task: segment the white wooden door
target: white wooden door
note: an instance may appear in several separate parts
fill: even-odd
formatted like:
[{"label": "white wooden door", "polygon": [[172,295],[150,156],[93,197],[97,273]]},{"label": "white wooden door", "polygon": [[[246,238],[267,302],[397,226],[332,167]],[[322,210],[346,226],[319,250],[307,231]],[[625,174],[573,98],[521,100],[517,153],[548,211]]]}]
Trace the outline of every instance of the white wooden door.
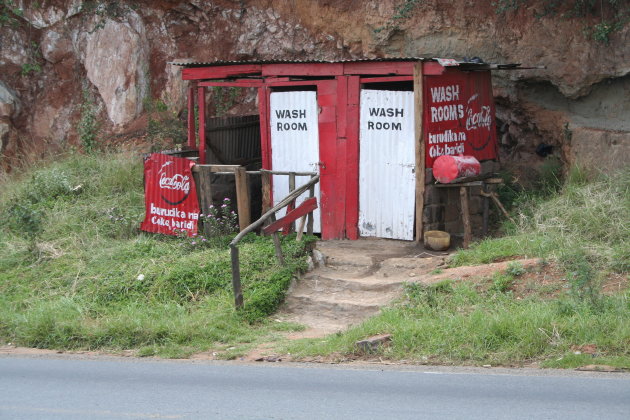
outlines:
[{"label": "white wooden door", "polygon": [[360,151],[359,174],[359,232],[361,236],[366,236],[407,240],[414,240],[415,184],[415,165],[413,91],[388,91],[363,89],[360,98]]},{"label": "white wooden door", "polygon": [[[317,97],[315,91],[291,91],[289,92],[271,92],[270,97],[270,124],[272,159],[272,169],[276,171],[319,172],[319,142]],[[275,205],[289,194],[289,187],[288,176],[282,175],[273,175],[273,200]],[[319,208],[314,213],[313,231],[321,232],[320,213]],[[296,177],[296,188],[308,182],[311,177]],[[296,200],[296,207],[308,197],[308,191]],[[321,206],[320,199],[319,184],[316,184],[315,196],[318,200],[318,205]]]}]

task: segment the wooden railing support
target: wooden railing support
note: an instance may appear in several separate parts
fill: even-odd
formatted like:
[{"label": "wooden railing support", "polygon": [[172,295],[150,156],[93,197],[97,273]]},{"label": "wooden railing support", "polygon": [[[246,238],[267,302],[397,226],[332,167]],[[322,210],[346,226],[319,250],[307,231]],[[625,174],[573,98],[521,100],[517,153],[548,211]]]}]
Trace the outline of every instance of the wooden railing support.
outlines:
[{"label": "wooden railing support", "polygon": [[[312,189],[319,180],[319,175],[314,175],[307,183],[297,188],[286,197],[262,215],[259,219],[252,223],[240,232],[229,244],[231,252],[232,282],[236,309],[243,308],[243,300],[241,284],[238,244],[247,234],[262,226],[265,221],[269,219],[275,220],[275,213],[290,204],[306,191]],[[274,232],[274,244],[276,252],[276,256],[281,264],[284,265],[284,257],[282,254],[280,239],[277,232]]]}]

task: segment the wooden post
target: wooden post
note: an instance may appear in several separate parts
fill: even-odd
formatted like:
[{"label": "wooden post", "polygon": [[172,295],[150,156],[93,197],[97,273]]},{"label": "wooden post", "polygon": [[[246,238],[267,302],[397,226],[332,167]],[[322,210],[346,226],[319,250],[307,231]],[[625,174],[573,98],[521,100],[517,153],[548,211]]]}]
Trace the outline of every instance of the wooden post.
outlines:
[{"label": "wooden post", "polygon": [[[211,183],[211,175],[210,168],[196,165],[193,171],[193,175],[196,184],[200,211],[203,214],[208,214],[210,206],[213,205]],[[204,234],[208,236],[209,232],[208,226],[204,225]]]},{"label": "wooden post", "polygon": [[272,206],[271,201],[271,177],[272,175],[268,172],[261,172],[262,192],[262,210],[261,214],[265,214]]},{"label": "wooden post", "polygon": [[304,229],[307,217],[306,215],[302,217],[301,216],[300,221],[298,227],[296,239],[298,242],[302,240],[303,234]]},{"label": "wooden post", "polygon": [[251,224],[250,205],[249,191],[248,187],[247,176],[245,167],[239,167],[234,170],[235,175],[235,179],[237,203],[237,207],[239,223],[239,230],[242,231]]},{"label": "wooden post", "polygon": [[[310,212],[307,217],[307,234],[309,235],[313,235],[313,231],[314,227],[313,228],[314,222],[314,212]],[[311,198],[315,197],[315,187],[314,185],[309,188],[309,198]],[[313,178],[312,176],[311,179]]]},{"label": "wooden post", "polygon": [[230,245],[231,254],[232,274],[232,281],[234,296],[235,306],[238,310],[243,307],[243,296],[242,292],[240,276],[240,272],[239,251],[236,245]]},{"label": "wooden post", "polygon": [[[295,190],[296,184],[296,175],[294,172],[290,172],[289,177],[289,193],[293,192]],[[288,230],[292,232],[295,231],[295,224],[292,222]],[[291,209],[292,208],[296,208],[296,203],[295,199],[292,203]]]},{"label": "wooden post", "polygon": [[483,196],[483,219],[482,232],[483,236],[486,236],[488,232],[489,216],[489,199],[488,195],[489,188],[488,184],[484,183],[482,189],[484,193]]},{"label": "wooden post", "polygon": [[199,163],[204,164],[206,163],[206,159],[205,152],[206,146],[205,123],[205,87],[198,87],[198,102],[199,124],[198,128],[199,136]]},{"label": "wooden post", "polygon": [[416,207],[415,211],[416,223],[416,233],[415,238],[417,242],[421,242],[423,235],[423,222],[424,202],[425,180],[425,146],[423,132],[423,112],[424,108],[423,93],[423,61],[414,62],[414,74],[413,78],[414,96],[414,110],[416,165]]},{"label": "wooden post", "polygon": [[464,228],[464,234],[463,247],[467,249],[472,239],[471,227],[470,220],[469,209],[468,196],[468,192],[466,187],[460,187],[460,197],[462,216]]},{"label": "wooden post", "polygon": [[188,135],[188,147],[191,149],[195,149],[197,146],[196,142],[195,127],[194,97],[194,88],[189,86],[188,93],[187,123],[188,125],[187,129]]},{"label": "wooden post", "polygon": [[[285,265],[285,263],[282,251],[280,239],[277,231],[272,234],[274,243],[276,257],[281,265]],[[272,223],[276,221],[275,213],[270,216],[270,219]]]}]

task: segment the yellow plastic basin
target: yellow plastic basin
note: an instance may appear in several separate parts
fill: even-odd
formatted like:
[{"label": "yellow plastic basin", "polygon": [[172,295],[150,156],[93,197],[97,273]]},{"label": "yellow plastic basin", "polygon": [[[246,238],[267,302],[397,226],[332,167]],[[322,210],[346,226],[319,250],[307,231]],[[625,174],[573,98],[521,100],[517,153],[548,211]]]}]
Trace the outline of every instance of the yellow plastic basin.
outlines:
[{"label": "yellow plastic basin", "polygon": [[430,249],[437,251],[442,251],[447,250],[450,246],[450,234],[446,232],[437,230],[429,231],[424,233],[424,246]]}]

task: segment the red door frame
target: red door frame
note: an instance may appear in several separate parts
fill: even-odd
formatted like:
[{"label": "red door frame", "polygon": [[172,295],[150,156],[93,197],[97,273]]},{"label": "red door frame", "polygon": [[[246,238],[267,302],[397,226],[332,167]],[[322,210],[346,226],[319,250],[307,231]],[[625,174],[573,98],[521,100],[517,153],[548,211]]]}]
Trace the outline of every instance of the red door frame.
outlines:
[{"label": "red door frame", "polygon": [[273,169],[270,127],[270,95],[274,87],[315,86],[317,91],[317,103],[320,111],[318,120],[319,142],[320,182],[320,203],[322,235],[322,239],[339,239],[345,237],[345,214],[343,206],[344,194],[339,194],[338,187],[338,168],[337,105],[337,91],[338,81],[334,79],[326,80],[302,81],[266,80],[265,84],[259,90],[259,108],[261,116],[261,144],[264,169]]}]

